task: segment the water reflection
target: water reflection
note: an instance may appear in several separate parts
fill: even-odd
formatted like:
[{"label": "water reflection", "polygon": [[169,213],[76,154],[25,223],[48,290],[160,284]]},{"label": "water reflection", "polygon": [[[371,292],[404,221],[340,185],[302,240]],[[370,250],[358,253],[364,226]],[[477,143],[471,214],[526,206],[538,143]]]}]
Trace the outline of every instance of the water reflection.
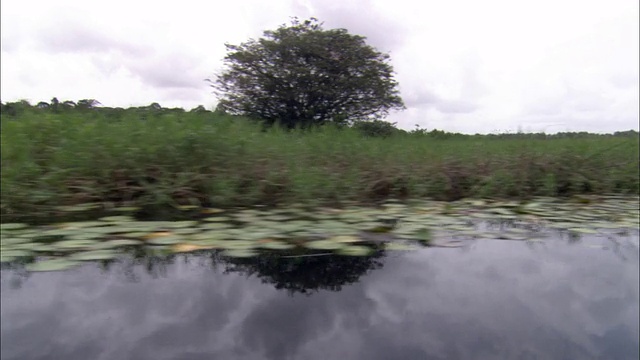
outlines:
[{"label": "water reflection", "polygon": [[17,290],[9,284],[18,274],[13,270],[3,270],[1,280],[2,300],[1,313],[2,359],[335,359],[638,359],[638,250],[623,249],[628,261],[623,261],[612,251],[551,240],[537,247],[514,241],[482,240],[464,249],[428,249],[406,253],[380,254],[373,258],[353,258],[326,256],[287,259],[267,258],[232,260],[212,255],[130,259],[100,266],[93,264],[63,273],[35,273]]}]

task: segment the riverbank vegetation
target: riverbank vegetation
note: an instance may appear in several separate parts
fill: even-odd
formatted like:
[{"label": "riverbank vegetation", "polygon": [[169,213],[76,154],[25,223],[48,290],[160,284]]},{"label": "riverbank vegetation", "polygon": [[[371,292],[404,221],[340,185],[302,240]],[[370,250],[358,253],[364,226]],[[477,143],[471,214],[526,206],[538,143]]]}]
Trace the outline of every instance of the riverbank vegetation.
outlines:
[{"label": "riverbank vegetation", "polygon": [[100,107],[88,100],[53,109],[50,105],[31,106],[25,102],[2,104],[1,131],[1,212],[3,222],[25,218],[56,216],[60,207],[91,203],[100,209],[118,206],[135,206],[154,216],[183,206],[224,207],[302,203],[309,205],[335,205],[354,202],[370,203],[386,199],[417,199],[454,200],[462,198],[502,198],[525,199],[535,196],[571,196],[583,194],[639,194],[639,140],[635,131],[604,135],[582,133],[463,135],[434,130],[403,131],[381,121],[340,126],[330,125],[300,130],[287,130],[277,126],[267,127],[249,119],[208,111],[201,107],[189,111],[163,108],[157,104],[146,107],[124,109]]}]

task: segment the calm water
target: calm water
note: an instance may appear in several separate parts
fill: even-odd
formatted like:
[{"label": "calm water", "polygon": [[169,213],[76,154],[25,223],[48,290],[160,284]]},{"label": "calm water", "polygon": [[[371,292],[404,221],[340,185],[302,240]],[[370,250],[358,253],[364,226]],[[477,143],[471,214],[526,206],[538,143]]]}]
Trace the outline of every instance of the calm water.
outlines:
[{"label": "calm water", "polygon": [[170,261],[125,258],[104,268],[95,263],[64,272],[32,273],[6,269],[1,272],[1,359],[388,359],[639,359],[638,235],[621,240],[619,247],[605,239],[595,238],[572,241],[557,239],[531,244],[516,241],[478,240],[463,248],[433,248],[410,252],[387,252],[373,258],[323,256],[291,259],[264,258],[244,259],[224,259],[209,255],[178,255]]}]

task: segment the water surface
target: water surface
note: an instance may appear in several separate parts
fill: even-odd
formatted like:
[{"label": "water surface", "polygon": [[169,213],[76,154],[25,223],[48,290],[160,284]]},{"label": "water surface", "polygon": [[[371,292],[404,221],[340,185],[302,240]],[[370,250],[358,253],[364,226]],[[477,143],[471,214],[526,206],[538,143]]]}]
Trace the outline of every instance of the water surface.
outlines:
[{"label": "water surface", "polygon": [[382,252],[373,257],[324,256],[295,258],[261,257],[242,259],[223,258],[212,253],[177,255],[167,259],[124,257],[108,265],[91,263],[62,272],[27,273],[19,269],[5,269],[1,273],[1,359],[358,359],[637,359],[639,355],[638,239],[637,234],[619,240],[618,245],[605,238],[585,237],[578,241],[557,238],[536,242],[479,239],[462,248],[429,248],[406,252]]}]

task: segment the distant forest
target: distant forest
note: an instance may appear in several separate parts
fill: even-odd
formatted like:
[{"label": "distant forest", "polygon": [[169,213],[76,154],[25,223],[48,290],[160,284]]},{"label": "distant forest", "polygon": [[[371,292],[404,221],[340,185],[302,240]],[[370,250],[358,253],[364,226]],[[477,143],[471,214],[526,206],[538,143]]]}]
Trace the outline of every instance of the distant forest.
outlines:
[{"label": "distant forest", "polygon": [[[76,102],[68,100],[60,101],[55,97],[49,102],[39,102],[33,106],[27,99],[14,102],[0,102],[0,119],[7,117],[15,119],[25,116],[44,114],[75,114],[82,113],[113,120],[137,118],[144,119],[172,114],[227,115],[222,111],[217,109],[212,111],[201,105],[187,111],[182,108],[166,108],[155,102],[146,106],[131,107],[127,108],[102,106],[100,102],[94,99],[83,99]],[[386,137],[396,135],[423,135],[437,139],[478,137],[495,138],[526,138],[535,139],[558,138],[622,137],[639,137],[639,132],[634,130],[618,131],[613,133],[603,134],[584,132],[560,132],[553,134],[548,134],[541,132],[534,133],[516,132],[511,132],[492,134],[479,134],[471,135],[434,129],[430,130],[420,128],[417,124],[415,129],[409,131],[397,128],[395,123],[378,120],[372,121],[351,123],[350,126],[357,128],[362,131],[365,135]]]}]

